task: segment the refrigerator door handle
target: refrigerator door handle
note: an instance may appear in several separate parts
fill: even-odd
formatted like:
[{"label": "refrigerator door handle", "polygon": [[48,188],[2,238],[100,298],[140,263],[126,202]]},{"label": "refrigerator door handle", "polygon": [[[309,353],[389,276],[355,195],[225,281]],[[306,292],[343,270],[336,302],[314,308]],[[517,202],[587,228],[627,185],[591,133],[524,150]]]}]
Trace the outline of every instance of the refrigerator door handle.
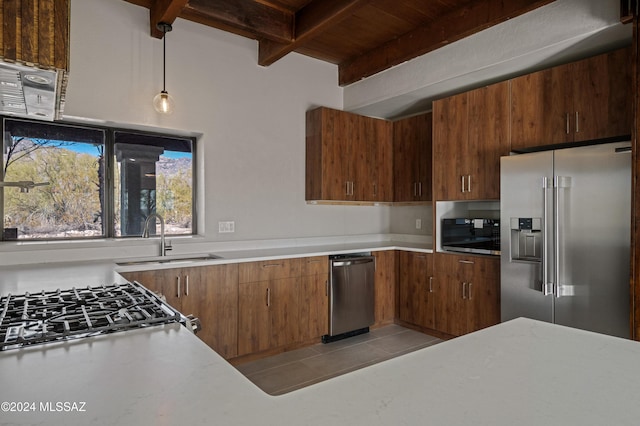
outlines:
[{"label": "refrigerator door handle", "polygon": [[[555,297],[558,298],[565,296],[573,296],[573,286],[560,283],[560,277],[562,269],[561,248],[562,233],[564,232],[560,218],[563,217],[564,212],[561,208],[560,200],[561,201],[560,194],[562,190],[571,187],[571,177],[565,176],[556,176],[554,180],[555,198],[555,204],[554,208],[555,216],[554,220],[555,230]],[[563,202],[567,199],[563,198]]]},{"label": "refrigerator door handle", "polygon": [[551,295],[553,292],[553,282],[549,280],[549,271],[548,256],[549,256],[547,244],[550,231],[548,225],[548,209],[549,201],[548,197],[549,185],[549,179],[545,175],[543,178],[543,220],[542,245],[542,257],[541,261],[542,277],[542,291],[545,296]]}]

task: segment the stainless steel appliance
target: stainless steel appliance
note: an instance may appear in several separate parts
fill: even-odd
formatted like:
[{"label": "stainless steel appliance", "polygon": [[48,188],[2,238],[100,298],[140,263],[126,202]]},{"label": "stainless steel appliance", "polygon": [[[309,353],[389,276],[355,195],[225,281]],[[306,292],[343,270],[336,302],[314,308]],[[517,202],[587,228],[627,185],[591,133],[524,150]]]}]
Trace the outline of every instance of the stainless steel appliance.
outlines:
[{"label": "stainless steel appliance", "polygon": [[370,327],[374,322],[374,286],[375,258],[370,255],[352,255],[330,255],[329,317],[329,334],[322,337],[324,343],[368,332]]},{"label": "stainless steel appliance", "polygon": [[630,142],[587,146],[509,156],[501,158],[501,316],[503,322],[521,316],[626,338],[630,337],[629,308],[631,194],[631,165]]},{"label": "stainless steel appliance", "polygon": [[443,249],[450,251],[474,253],[496,255],[500,255],[500,219],[490,219],[446,218],[441,220],[441,244]]},{"label": "stainless steel appliance", "polygon": [[171,307],[149,290],[135,282],[82,288],[72,288],[67,290],[45,291],[32,294],[8,295],[0,298],[0,350],[19,348],[25,346],[80,338],[174,322],[181,323],[194,332],[199,328],[199,321],[192,317],[186,317]]}]

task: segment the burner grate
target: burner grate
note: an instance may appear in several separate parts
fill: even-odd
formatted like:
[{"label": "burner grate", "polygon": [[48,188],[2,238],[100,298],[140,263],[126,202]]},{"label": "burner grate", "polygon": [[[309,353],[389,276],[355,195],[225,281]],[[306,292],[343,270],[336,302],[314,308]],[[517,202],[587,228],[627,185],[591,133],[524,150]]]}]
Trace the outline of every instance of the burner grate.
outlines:
[{"label": "burner grate", "polygon": [[184,319],[180,313],[172,308],[151,292],[138,283],[125,283],[64,290],[44,291],[32,294],[8,295],[0,298],[0,350],[18,348],[23,346],[90,336],[173,322],[182,322]]}]

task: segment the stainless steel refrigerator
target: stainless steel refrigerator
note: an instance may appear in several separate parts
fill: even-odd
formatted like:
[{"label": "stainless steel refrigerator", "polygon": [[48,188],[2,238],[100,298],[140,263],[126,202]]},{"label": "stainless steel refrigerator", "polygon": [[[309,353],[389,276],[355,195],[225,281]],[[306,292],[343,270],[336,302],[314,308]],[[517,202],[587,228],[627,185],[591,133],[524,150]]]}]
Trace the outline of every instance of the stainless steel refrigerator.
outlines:
[{"label": "stainless steel refrigerator", "polygon": [[629,141],[514,155],[501,158],[501,317],[503,322],[520,316],[626,338],[630,338],[630,239],[631,211],[631,146]]}]

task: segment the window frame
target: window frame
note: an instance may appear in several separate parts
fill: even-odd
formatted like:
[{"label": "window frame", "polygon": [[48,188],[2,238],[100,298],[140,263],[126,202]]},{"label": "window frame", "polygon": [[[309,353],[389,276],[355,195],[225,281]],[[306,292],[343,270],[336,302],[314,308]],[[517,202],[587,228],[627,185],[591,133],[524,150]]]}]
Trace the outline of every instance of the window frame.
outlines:
[{"label": "window frame", "polygon": [[[162,129],[152,130],[118,126],[100,125],[93,123],[85,123],[81,121],[71,121],[63,120],[48,122],[26,118],[0,115],[0,126],[3,135],[1,142],[4,154],[5,123],[7,120],[20,121],[41,125],[48,124],[69,127],[79,127],[102,131],[104,135],[104,155],[105,159],[104,194],[103,235],[87,237],[73,237],[14,239],[4,240],[4,233],[0,232],[0,243],[15,242],[29,242],[27,243],[66,241],[92,241],[104,239],[122,240],[140,238],[140,235],[116,235],[115,226],[115,184],[116,160],[115,156],[116,132],[128,133],[151,137],[190,140],[191,144],[191,179],[192,183],[191,204],[191,234],[168,234],[173,238],[193,237],[198,234],[197,201],[198,186],[197,171],[197,137],[189,134],[167,131],[162,133]],[[0,215],[3,225],[0,231],[4,229],[4,188],[0,188]],[[4,176],[0,176],[0,181],[4,180]],[[4,169],[4,158],[2,165]]]}]

